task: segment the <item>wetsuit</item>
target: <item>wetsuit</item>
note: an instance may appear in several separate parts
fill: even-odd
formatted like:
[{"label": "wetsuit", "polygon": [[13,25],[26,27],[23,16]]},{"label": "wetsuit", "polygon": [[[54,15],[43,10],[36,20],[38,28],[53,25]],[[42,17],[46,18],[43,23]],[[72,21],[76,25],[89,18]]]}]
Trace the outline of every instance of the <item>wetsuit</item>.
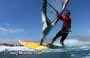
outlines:
[{"label": "wetsuit", "polygon": [[61,36],[60,44],[61,43],[64,47],[64,43],[63,42],[66,38],[71,30],[70,31],[71,27],[71,20],[70,16],[64,16],[66,15],[63,16],[58,13],[57,14],[57,18],[63,22],[63,25],[61,29],[56,35],[53,39],[51,43],[52,44],[53,44],[55,40]]}]

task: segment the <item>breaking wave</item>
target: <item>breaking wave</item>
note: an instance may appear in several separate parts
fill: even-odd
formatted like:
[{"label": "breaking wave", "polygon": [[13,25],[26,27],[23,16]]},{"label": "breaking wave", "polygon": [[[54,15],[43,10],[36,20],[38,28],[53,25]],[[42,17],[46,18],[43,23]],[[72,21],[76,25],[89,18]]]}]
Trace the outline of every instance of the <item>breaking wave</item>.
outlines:
[{"label": "breaking wave", "polygon": [[[69,40],[65,40],[64,44],[65,42],[65,48],[55,49],[48,49],[47,52],[53,52],[51,51],[55,52],[59,50],[59,52],[66,51],[67,50],[68,51],[74,49],[87,49],[85,50],[90,49],[90,42],[86,41],[82,41],[74,39],[67,39]],[[0,46],[0,52],[8,50],[9,51],[36,51],[35,49],[25,48],[27,47],[21,46],[22,47],[18,46],[14,47],[4,46]],[[60,45],[58,41],[57,43],[54,44],[59,45]],[[45,49],[45,51],[43,50],[45,53],[46,51]]]}]

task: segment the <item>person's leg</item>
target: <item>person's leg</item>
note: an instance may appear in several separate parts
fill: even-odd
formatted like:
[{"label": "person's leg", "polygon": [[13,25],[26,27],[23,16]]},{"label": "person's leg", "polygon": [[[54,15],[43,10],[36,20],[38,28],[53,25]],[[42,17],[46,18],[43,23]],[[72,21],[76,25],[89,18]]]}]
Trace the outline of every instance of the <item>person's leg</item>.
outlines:
[{"label": "person's leg", "polygon": [[53,48],[55,46],[53,44],[56,40],[58,38],[61,36],[61,32],[60,30],[52,40],[51,43],[50,42],[47,46],[50,48]]},{"label": "person's leg", "polygon": [[61,36],[61,32],[60,30],[52,40],[50,44],[53,44],[56,40],[58,38]]},{"label": "person's leg", "polygon": [[68,35],[68,33],[64,33],[63,32],[62,37],[60,40],[61,45],[62,44],[63,47],[64,45],[64,41]]}]

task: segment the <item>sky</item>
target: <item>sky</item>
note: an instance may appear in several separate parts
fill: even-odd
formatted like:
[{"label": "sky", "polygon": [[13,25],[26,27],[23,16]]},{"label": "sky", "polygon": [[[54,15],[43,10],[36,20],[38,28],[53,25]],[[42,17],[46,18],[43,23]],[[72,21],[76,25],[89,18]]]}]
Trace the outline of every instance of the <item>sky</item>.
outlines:
[{"label": "sky", "polygon": [[[6,39],[4,40],[9,39],[13,40],[18,39],[16,40],[23,39],[29,39],[36,40],[40,40],[41,36],[42,38],[41,23],[41,0],[0,0],[0,38],[1,40]],[[71,0],[71,3],[69,5],[69,10],[71,11],[72,25],[72,32],[68,35],[71,36],[78,36],[76,35],[85,36],[90,36],[90,11],[89,12],[90,8],[90,0]],[[62,23],[59,22],[59,24],[57,24],[57,28],[58,26],[59,28],[54,29],[51,33],[49,37],[53,38],[52,37],[56,35],[52,33],[59,31],[57,30],[60,29],[62,24]]]}]

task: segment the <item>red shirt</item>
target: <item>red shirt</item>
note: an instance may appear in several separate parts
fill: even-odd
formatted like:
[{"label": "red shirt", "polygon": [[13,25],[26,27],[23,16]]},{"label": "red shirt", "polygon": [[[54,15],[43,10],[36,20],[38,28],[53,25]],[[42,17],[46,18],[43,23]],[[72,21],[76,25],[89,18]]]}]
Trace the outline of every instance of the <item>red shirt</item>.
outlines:
[{"label": "red shirt", "polygon": [[70,16],[61,16],[61,15],[57,13],[57,18],[62,21],[63,21],[63,26],[61,31],[69,32],[71,28],[71,20]]}]

